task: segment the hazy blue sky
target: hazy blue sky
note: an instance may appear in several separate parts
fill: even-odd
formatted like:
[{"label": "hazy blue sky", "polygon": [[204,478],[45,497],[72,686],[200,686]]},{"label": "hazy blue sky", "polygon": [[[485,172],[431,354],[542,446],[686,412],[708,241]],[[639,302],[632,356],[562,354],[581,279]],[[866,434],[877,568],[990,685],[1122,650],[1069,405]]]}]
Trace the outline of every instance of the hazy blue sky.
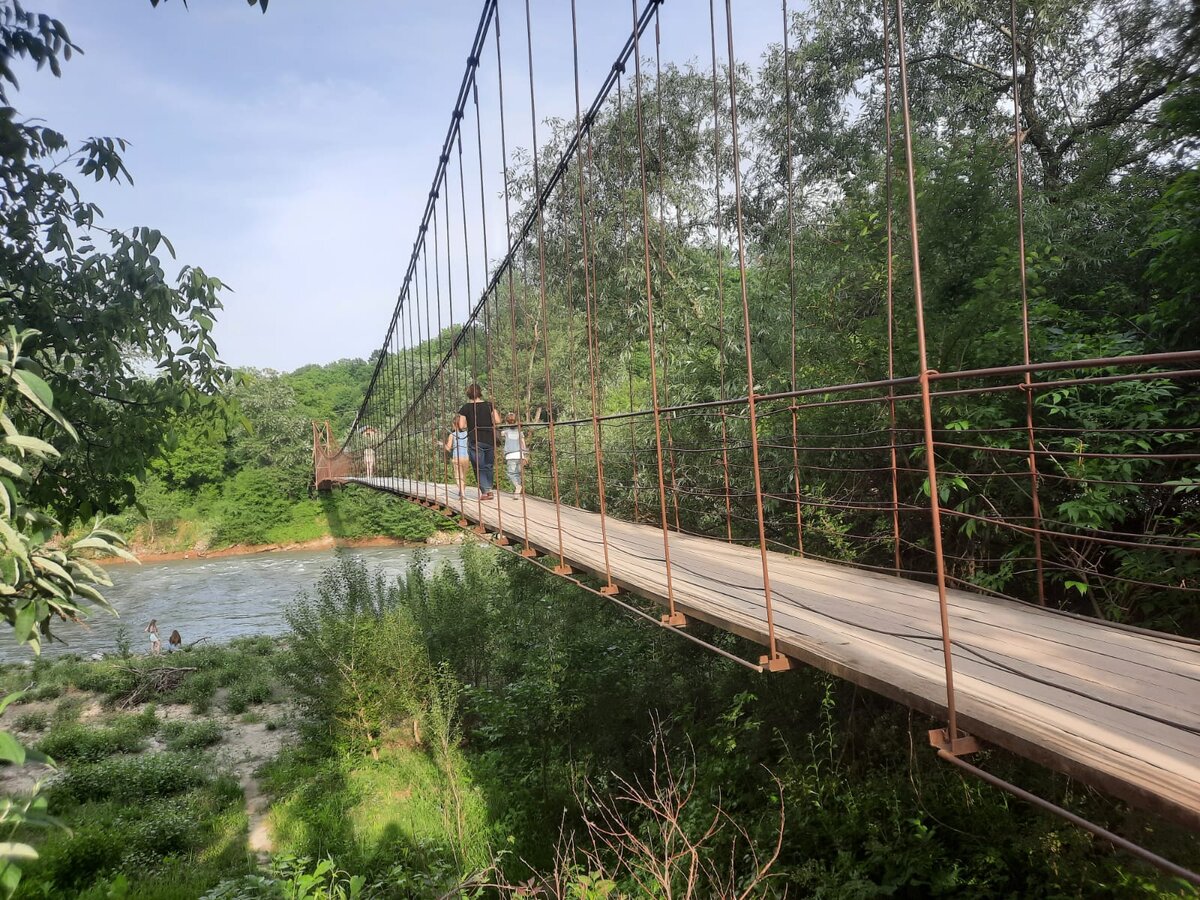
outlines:
[{"label": "hazy blue sky", "polygon": [[[87,197],[99,201],[112,227],[158,227],[173,241],[181,261],[199,265],[232,286],[215,337],[229,364],[290,370],[306,363],[368,355],[381,341],[406,266],[481,6],[480,0],[354,0],[273,0],[266,15],[239,0],[170,0],[155,10],[148,0],[28,0],[27,7],[59,17],[84,53],[67,64],[61,80],[24,65],[15,104],[24,116],[41,118],[76,141],[92,134],[123,137],[131,142],[126,158],[135,186],[84,185]],[[539,118],[574,115],[568,0],[535,0],[533,6]],[[631,27],[631,8],[619,0],[577,0],[584,45],[581,54],[584,103],[594,94]],[[501,0],[508,113],[524,116],[509,134],[510,144],[529,144],[528,85],[524,78],[524,6],[519,0]],[[667,0],[662,9],[664,60],[708,59],[708,4],[702,0]],[[780,32],[780,6],[773,0],[742,0],[734,5],[739,59],[755,61]],[[500,192],[498,169],[487,175],[489,196]]]}]

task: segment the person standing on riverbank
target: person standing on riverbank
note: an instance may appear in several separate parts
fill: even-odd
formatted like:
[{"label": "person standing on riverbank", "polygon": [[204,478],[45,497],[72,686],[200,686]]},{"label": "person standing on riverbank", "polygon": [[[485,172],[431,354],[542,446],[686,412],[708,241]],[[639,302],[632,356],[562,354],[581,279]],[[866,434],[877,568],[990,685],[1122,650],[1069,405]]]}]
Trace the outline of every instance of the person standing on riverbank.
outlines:
[{"label": "person standing on riverbank", "polygon": [[150,647],[150,653],[155,656],[161,655],[161,643],[156,619],[152,619],[143,631],[149,635]]},{"label": "person standing on riverbank", "polygon": [[460,408],[455,424],[456,430],[467,430],[469,459],[481,492],[480,500],[491,500],[494,496],[492,490],[494,479],[495,453],[495,426],[501,423],[500,415],[491,402],[483,399],[483,391],[477,383],[471,383],[465,392],[469,401]]}]

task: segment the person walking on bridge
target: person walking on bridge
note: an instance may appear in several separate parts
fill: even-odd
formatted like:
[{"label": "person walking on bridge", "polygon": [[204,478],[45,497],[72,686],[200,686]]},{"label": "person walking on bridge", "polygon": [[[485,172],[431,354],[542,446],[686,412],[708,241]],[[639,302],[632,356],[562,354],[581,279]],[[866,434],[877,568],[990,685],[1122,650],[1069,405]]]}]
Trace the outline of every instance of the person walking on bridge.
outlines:
[{"label": "person walking on bridge", "polygon": [[491,402],[483,399],[483,391],[477,383],[471,383],[465,392],[469,401],[460,408],[455,424],[456,430],[467,430],[469,459],[481,492],[480,499],[489,500],[495,496],[492,490],[494,479],[496,426],[501,422],[500,415]]},{"label": "person walking on bridge", "polygon": [[509,412],[505,420],[505,427],[501,429],[501,435],[504,439],[504,453],[508,478],[513,484],[515,494],[521,494],[523,490],[523,468],[528,462],[528,449],[518,423],[515,413]]},{"label": "person walking on bridge", "polygon": [[457,495],[460,500],[464,498],[466,483],[466,473],[471,466],[471,461],[469,447],[469,432],[465,429],[460,430],[456,428],[449,432],[444,445],[445,452],[450,453],[457,484]]}]

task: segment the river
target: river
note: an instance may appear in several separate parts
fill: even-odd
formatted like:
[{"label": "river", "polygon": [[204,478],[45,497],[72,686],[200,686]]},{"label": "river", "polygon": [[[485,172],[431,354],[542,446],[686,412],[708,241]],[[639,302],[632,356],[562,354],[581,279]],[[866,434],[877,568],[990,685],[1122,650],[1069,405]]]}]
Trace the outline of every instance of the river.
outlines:
[{"label": "river", "polygon": [[[134,653],[145,653],[150,643],[143,630],[150,619],[156,617],[164,646],[172,629],[178,629],[186,645],[204,638],[216,644],[241,635],[276,634],[286,630],[282,610],[301,590],[312,590],[322,571],[334,561],[336,550],[317,551],[260,553],[255,555],[170,561],[141,565],[124,564],[106,567],[114,586],[101,590],[116,610],[118,617],[94,609],[85,625],[59,623],[53,633],[63,641],[44,646],[43,655],[115,653],[120,629],[124,627]],[[417,549],[388,547],[343,550],[390,576],[404,574],[416,554]],[[0,641],[0,662],[12,662],[32,659],[29,649]],[[423,549],[430,566],[458,559],[458,547]]]}]

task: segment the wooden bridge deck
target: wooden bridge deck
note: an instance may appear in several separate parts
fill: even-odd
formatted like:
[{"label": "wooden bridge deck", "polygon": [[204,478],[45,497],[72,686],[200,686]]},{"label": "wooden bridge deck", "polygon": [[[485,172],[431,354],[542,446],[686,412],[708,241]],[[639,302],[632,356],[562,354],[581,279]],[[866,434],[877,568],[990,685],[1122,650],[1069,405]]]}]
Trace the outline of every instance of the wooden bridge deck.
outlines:
[{"label": "wooden bridge deck", "polygon": [[[952,589],[949,600],[959,725],[970,733],[1200,830],[1200,643],[1152,633],[1129,631],[1019,603]],[[944,714],[945,690],[936,587],[924,583],[771,552],[769,566],[779,651],[934,716]],[[766,627],[759,550],[671,532],[670,549],[676,607],[685,614],[766,645]],[[665,604],[667,593],[661,530],[610,518],[606,520],[613,580],[624,590]],[[497,493],[497,499],[480,504],[473,488],[464,504],[449,496],[449,505],[489,529],[557,556],[558,538],[554,505],[546,500]],[[561,506],[563,555],[571,566],[603,576],[604,565],[598,514]],[[447,501],[446,486],[395,478],[347,479],[408,498]]]}]

